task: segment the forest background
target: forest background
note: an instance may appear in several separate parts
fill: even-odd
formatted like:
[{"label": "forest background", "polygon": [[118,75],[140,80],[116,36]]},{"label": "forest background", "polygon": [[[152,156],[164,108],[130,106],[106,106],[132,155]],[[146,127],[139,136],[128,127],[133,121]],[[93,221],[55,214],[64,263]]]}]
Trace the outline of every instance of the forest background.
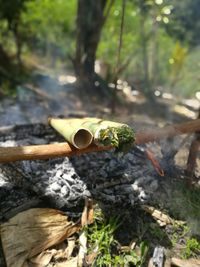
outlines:
[{"label": "forest background", "polygon": [[[124,3],[123,43],[120,53],[120,77],[128,82],[132,88],[142,92],[148,96],[153,94],[157,91],[169,92],[182,97],[192,97],[199,91],[200,49],[199,51],[200,37],[199,33],[200,27],[200,0],[185,0],[181,1],[175,0],[129,0],[125,1],[117,0],[104,0],[98,1],[86,0],[82,1],[70,0],[12,0],[6,1],[0,0],[0,86],[2,94],[15,93],[15,80],[22,80],[27,78],[27,73],[32,71],[33,66],[43,65],[57,72],[70,73],[77,73],[76,68],[78,34],[85,29],[89,35],[91,28],[87,29],[87,24],[92,25],[94,31],[99,32],[95,54],[95,60],[98,59],[103,69],[103,78],[108,82],[113,82],[117,64],[117,55],[122,13]],[[104,20],[99,29],[100,16],[91,17],[99,3]],[[85,23],[81,29],[78,21],[80,15]],[[82,2],[87,8],[80,8]],[[89,41],[83,45],[91,46]],[[80,60],[84,59],[84,52]]]}]

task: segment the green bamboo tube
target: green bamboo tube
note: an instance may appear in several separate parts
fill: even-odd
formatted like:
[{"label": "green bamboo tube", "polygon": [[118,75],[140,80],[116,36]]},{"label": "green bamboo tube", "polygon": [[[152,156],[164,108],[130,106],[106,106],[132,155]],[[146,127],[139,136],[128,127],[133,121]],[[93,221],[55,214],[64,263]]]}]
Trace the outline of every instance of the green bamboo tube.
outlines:
[{"label": "green bamboo tube", "polygon": [[93,136],[91,132],[87,129],[83,127],[81,127],[80,123],[80,119],[69,119],[69,120],[53,118],[49,118],[49,124],[59,133],[71,144],[75,147],[79,149],[83,149],[87,147],[91,144],[93,140]]},{"label": "green bamboo tube", "polygon": [[[133,144],[135,139],[134,136],[134,131],[128,125],[111,121],[104,120],[97,118],[90,118],[86,117],[81,119],[73,118],[75,119],[50,119],[50,123],[53,127],[55,129],[66,138],[67,141],[71,143],[75,146],[76,145],[71,142],[75,140],[71,138],[71,132],[75,132],[77,128],[77,130],[82,129],[86,130],[91,133],[93,139],[95,144],[99,146],[112,146],[120,150],[124,151],[129,149]],[[73,130],[69,131],[65,129],[66,125],[70,125]],[[79,141],[82,140],[81,133],[78,139]]]}]

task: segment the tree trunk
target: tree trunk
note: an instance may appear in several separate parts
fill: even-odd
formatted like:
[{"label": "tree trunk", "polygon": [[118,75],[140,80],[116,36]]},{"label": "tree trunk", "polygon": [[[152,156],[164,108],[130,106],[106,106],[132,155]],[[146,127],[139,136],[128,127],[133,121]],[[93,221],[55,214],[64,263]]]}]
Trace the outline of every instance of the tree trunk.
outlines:
[{"label": "tree trunk", "polygon": [[22,49],[22,45],[20,36],[18,28],[18,24],[17,22],[14,26],[12,32],[13,30],[14,39],[15,37],[16,51],[16,55],[18,67],[21,67],[22,63],[21,56]]},{"label": "tree trunk", "polygon": [[143,14],[141,14],[140,23],[140,31],[141,39],[142,57],[143,68],[144,78],[144,91],[148,91],[150,86],[149,75],[149,63],[147,49],[147,38],[145,32],[145,18]]},{"label": "tree trunk", "polygon": [[158,33],[158,24],[156,20],[156,14],[154,14],[153,19],[152,17],[153,22],[151,34],[152,38],[152,46],[151,63],[151,78],[150,76],[152,88],[155,89],[155,88],[158,84],[159,80],[159,50]]},{"label": "tree trunk", "polygon": [[74,63],[75,71],[79,84],[83,85],[87,84],[93,87],[95,80],[95,71],[94,69],[97,49],[100,38],[101,32],[104,22],[104,11],[107,1],[108,0],[100,0],[96,1],[90,0],[78,0],[77,21],[77,32],[76,49],[76,53]]},{"label": "tree trunk", "polygon": [[149,100],[154,101],[155,99],[152,91],[151,90],[151,85],[149,75],[149,67],[148,48],[148,44],[147,35],[145,31],[145,25],[147,13],[142,9],[144,8],[142,3],[140,3],[140,33],[141,47],[142,55],[143,73],[144,77],[143,78],[143,92]]}]

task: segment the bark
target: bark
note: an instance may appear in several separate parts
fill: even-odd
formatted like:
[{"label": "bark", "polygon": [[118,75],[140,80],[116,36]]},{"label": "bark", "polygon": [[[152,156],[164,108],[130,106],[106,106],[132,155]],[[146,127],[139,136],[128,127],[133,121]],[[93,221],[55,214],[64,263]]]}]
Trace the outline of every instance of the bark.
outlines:
[{"label": "bark", "polygon": [[145,17],[142,13],[141,15],[140,22],[140,32],[141,40],[142,56],[142,60],[144,76],[144,92],[148,92],[150,87],[149,74],[149,63],[147,49],[147,38],[145,32]]},{"label": "bark", "polygon": [[15,38],[16,50],[17,50],[16,53],[17,62],[19,67],[22,65],[21,55],[22,51],[22,47],[21,38],[18,30],[18,26],[17,26],[13,29],[13,33]]},{"label": "bark", "polygon": [[149,100],[153,101],[155,100],[154,95],[151,89],[151,84],[149,74],[149,66],[148,47],[148,38],[145,28],[147,13],[144,9],[144,5],[141,1],[140,6],[140,36],[141,44],[142,58],[143,76],[143,92]]},{"label": "bark", "polygon": [[158,33],[158,23],[156,20],[156,15],[154,15],[153,20],[152,30],[151,34],[152,38],[152,47],[151,64],[151,81],[152,87],[154,90],[158,82],[159,72],[159,50]]},{"label": "bark", "polygon": [[89,84],[93,86],[95,78],[95,73],[94,69],[97,49],[100,38],[102,28],[105,21],[104,14],[105,7],[108,0],[101,0],[97,1],[89,0],[78,0],[77,21],[77,30],[76,49],[76,53],[74,63],[75,71],[78,81],[82,85]]}]

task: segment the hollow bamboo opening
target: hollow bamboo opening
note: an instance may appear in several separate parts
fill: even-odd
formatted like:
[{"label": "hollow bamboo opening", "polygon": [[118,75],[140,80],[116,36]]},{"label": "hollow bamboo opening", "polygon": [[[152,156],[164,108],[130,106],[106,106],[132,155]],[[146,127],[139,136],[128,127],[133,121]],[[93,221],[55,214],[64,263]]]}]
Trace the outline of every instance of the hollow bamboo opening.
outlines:
[{"label": "hollow bamboo opening", "polygon": [[91,144],[93,140],[93,136],[92,136],[91,132],[85,129],[80,129],[74,134],[72,142],[75,147],[79,149],[82,149],[87,147]]}]

